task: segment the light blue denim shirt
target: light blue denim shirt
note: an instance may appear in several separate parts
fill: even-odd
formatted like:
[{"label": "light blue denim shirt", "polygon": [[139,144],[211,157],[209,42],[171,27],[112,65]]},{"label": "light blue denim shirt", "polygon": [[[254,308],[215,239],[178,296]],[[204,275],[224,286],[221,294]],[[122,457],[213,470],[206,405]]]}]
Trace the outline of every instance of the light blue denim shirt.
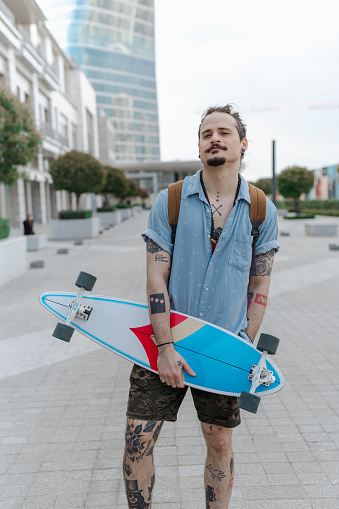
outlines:
[{"label": "light blue denim shirt", "polygon": [[[148,228],[142,235],[145,241],[149,238],[172,255],[172,270],[168,288],[171,308],[227,329],[236,334],[247,328],[247,292],[252,253],[251,223],[249,216],[250,196],[247,182],[242,175],[238,198],[228,217],[213,254],[210,241],[211,221],[211,210],[205,197],[200,182],[200,169],[194,176],[185,178],[181,198],[180,214],[177,228],[174,250],[171,241],[171,230],[168,217],[168,189],[162,191],[156,199],[150,212]],[[259,228],[260,233],[256,243],[256,254],[264,253],[274,249],[279,250],[278,235],[278,220],[276,208],[270,200],[266,198],[266,218]]]}]

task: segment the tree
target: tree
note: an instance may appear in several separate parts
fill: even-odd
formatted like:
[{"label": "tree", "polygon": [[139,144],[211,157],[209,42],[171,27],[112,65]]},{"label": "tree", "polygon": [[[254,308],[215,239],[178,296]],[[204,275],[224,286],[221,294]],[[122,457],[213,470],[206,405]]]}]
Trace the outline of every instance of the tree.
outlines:
[{"label": "tree", "polygon": [[280,194],[286,198],[292,198],[294,201],[294,210],[299,216],[301,212],[301,207],[300,198],[301,194],[309,192],[313,186],[314,180],[314,174],[305,167],[292,166],[287,168],[280,173],[277,178],[278,189]]},{"label": "tree", "polygon": [[272,193],[272,178],[261,178],[254,183],[254,185],[260,189],[267,195],[273,194]]},{"label": "tree", "polygon": [[33,119],[29,108],[18,100],[11,92],[3,88],[0,88],[0,182],[10,185],[14,185],[20,176],[17,167],[27,165],[37,154],[41,140],[41,136],[35,128]]},{"label": "tree", "polygon": [[128,186],[128,180],[125,176],[122,170],[108,166],[104,166],[105,176],[105,182],[103,187],[102,192],[105,196],[107,204],[108,200],[108,196],[106,195],[112,194],[116,197],[122,199],[126,197],[126,193]]},{"label": "tree", "polygon": [[127,179],[127,186],[125,198],[130,198],[137,197],[139,194],[139,189],[136,183],[131,179]]},{"label": "tree", "polygon": [[84,153],[72,150],[53,161],[50,167],[50,171],[56,190],[65,190],[75,194],[77,199],[77,210],[79,207],[80,196],[85,193],[93,193],[97,194],[101,192],[104,184],[105,173],[101,163],[89,154]]}]

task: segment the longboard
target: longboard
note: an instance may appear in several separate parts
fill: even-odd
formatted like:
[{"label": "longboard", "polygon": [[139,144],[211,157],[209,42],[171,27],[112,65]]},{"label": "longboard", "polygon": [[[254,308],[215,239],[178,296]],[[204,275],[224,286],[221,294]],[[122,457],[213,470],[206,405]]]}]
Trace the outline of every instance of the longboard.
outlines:
[{"label": "longboard", "polygon": [[[175,348],[185,359],[197,375],[193,377],[183,370],[183,378],[186,385],[211,392],[241,397],[245,400],[245,409],[256,413],[256,409],[246,408],[247,398],[261,400],[258,396],[271,395],[284,387],[284,379],[279,369],[267,355],[276,353],[269,346],[259,350],[245,340],[234,334],[217,326],[173,310],[170,315],[171,330]],[[67,341],[71,338],[67,336],[69,330],[71,335],[74,329],[98,344],[128,360],[157,373],[157,358],[158,350],[155,343],[147,305],[141,303],[105,296],[84,294],[84,288],[80,288],[79,292],[43,292],[40,297],[41,304],[64,323],[58,324],[53,335]],[[66,329],[66,336],[57,332],[58,327]],[[262,335],[277,340],[274,336]]]}]

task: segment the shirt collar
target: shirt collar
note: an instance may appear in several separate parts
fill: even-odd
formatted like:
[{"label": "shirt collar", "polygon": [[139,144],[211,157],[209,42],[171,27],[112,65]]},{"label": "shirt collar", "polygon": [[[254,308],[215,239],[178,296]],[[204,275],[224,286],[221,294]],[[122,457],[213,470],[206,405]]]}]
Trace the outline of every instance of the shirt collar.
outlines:
[{"label": "shirt collar", "polygon": [[[191,177],[189,178],[189,182],[185,190],[183,188],[182,199],[186,200],[188,196],[195,194],[199,194],[199,199],[207,203],[207,201],[203,192],[200,181],[200,174],[203,169],[201,169]],[[238,194],[237,203],[241,199],[243,199],[249,203],[251,202],[250,198],[249,189],[248,185],[244,177],[240,173],[241,181],[240,189]]]}]

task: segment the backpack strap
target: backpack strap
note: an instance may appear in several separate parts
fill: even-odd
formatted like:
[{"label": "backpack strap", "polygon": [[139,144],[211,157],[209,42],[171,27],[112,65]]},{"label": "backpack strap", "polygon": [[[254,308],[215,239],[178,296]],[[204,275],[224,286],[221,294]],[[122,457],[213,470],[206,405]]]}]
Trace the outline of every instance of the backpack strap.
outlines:
[{"label": "backpack strap", "polygon": [[173,245],[175,242],[176,230],[178,222],[180,208],[181,196],[182,188],[184,180],[181,180],[176,182],[169,185],[168,188],[168,208],[169,224],[172,230],[171,237],[171,241]]},{"label": "backpack strap", "polygon": [[255,253],[256,241],[259,235],[259,225],[262,224],[265,219],[266,215],[266,197],[264,192],[260,189],[256,187],[248,183],[251,201],[250,208],[250,219],[252,224],[252,228],[251,235],[253,236],[252,247],[252,259],[250,271],[250,276],[256,276],[255,257]]}]

